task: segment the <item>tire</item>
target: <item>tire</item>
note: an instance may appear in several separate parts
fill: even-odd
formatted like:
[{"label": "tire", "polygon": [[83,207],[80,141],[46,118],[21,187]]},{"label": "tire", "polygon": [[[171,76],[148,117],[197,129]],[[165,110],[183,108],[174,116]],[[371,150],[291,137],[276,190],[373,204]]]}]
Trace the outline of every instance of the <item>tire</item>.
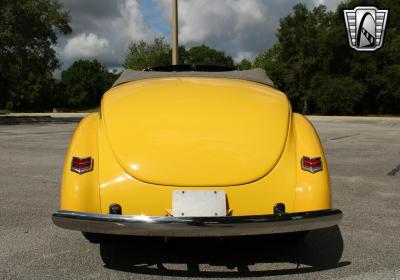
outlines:
[{"label": "tire", "polygon": [[110,236],[106,234],[95,233],[87,232],[82,232],[83,236],[91,243],[95,243],[95,244],[107,241],[110,239]]}]

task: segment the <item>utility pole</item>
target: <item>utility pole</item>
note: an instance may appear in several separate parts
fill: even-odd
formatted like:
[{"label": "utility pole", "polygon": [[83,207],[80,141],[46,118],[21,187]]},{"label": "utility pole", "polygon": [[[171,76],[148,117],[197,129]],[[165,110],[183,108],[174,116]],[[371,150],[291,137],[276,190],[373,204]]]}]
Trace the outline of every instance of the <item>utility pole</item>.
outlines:
[{"label": "utility pole", "polygon": [[172,0],[172,63],[173,65],[177,65],[179,63],[178,52],[178,0]]}]

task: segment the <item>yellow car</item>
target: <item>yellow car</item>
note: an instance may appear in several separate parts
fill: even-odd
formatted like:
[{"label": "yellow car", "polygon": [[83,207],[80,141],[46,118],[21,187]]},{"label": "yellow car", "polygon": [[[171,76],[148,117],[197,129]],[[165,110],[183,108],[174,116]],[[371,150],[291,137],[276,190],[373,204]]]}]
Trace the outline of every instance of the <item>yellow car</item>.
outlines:
[{"label": "yellow car", "polygon": [[53,214],[53,221],[59,227],[81,231],[91,240],[107,235],[171,236],[231,236],[302,232],[337,225],[342,217],[341,211],[332,208],[327,164],[319,138],[313,126],[304,116],[292,112],[287,96],[277,89],[262,69],[239,71],[228,67],[178,66],[149,68],[145,71],[125,71],[110,90],[103,96],[100,113],[91,113],[80,122],[74,134],[67,153],[61,190],[61,209]]}]

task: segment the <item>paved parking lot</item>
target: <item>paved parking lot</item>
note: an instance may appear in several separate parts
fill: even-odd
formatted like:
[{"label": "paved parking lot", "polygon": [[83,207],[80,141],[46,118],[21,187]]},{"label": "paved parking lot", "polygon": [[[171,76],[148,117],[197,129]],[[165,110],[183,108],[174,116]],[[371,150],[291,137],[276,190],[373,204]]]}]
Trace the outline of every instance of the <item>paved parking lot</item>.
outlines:
[{"label": "paved parking lot", "polygon": [[[35,119],[20,121],[0,121],[0,279],[170,279],[186,277],[211,278],[265,278],[272,276],[283,279],[400,279],[400,170],[400,118],[362,118],[312,117],[313,122],[319,133],[327,155],[331,176],[334,206],[344,211],[344,219],[340,227],[317,231],[309,234],[302,244],[295,246],[287,239],[280,237],[268,237],[220,239],[173,239],[166,242],[159,239],[130,239],[103,245],[90,244],[77,232],[63,230],[54,226],[51,221],[51,213],[58,209],[60,180],[65,152],[71,135],[76,125],[76,119],[62,118],[55,122]],[[103,260],[117,259],[122,256],[130,262],[131,266],[105,265]]]}]

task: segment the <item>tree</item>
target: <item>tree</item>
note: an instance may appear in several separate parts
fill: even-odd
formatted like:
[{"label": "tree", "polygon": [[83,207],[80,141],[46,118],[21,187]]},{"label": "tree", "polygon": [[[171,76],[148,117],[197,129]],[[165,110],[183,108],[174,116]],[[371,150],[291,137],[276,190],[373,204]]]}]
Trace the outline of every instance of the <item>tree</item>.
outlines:
[{"label": "tree", "polygon": [[[152,43],[147,43],[144,41],[132,42],[128,49],[128,54],[125,60],[124,68],[135,70],[142,70],[150,66],[156,66],[171,65],[172,57],[172,51],[171,46],[167,43],[163,37],[156,37]],[[235,66],[232,57],[225,55],[225,53],[209,47],[205,45],[195,46],[187,50],[184,46],[179,46],[179,62],[182,64],[203,64],[220,65]]]},{"label": "tree", "polygon": [[[321,40],[321,57],[324,57],[326,62],[323,69],[324,72],[332,76],[341,77],[351,77],[355,83],[349,87],[356,92],[357,84],[362,84],[364,88],[362,98],[354,99],[359,101],[354,103],[354,114],[400,114],[400,97],[398,89],[400,88],[399,72],[400,66],[400,33],[399,35],[400,22],[398,1],[392,0],[378,0],[370,1],[352,0],[339,5],[336,11],[332,16],[332,25]],[[385,33],[384,43],[384,47],[374,52],[358,52],[353,50],[348,46],[348,42],[344,39],[347,35],[343,25],[343,9],[351,9],[360,5],[366,5],[375,6],[381,8],[389,9],[389,15]]]},{"label": "tree", "polygon": [[313,101],[313,105],[312,112],[324,115],[350,115],[354,114],[355,107],[354,105],[362,99],[365,91],[365,86],[350,77],[339,77],[323,75],[319,75],[313,78],[310,90],[310,97]]},{"label": "tree", "polygon": [[[179,64],[183,64],[188,63],[188,52],[185,47],[186,46],[179,46],[178,49]],[[171,46],[168,55],[169,61],[167,65],[171,65],[172,59],[172,49]]]},{"label": "tree", "polygon": [[244,58],[245,59],[242,59],[238,66],[240,70],[248,70],[252,68],[252,64],[248,59]]},{"label": "tree", "polygon": [[73,109],[85,109],[99,107],[103,93],[111,87],[117,76],[108,72],[106,68],[101,63],[96,60],[91,61],[85,60],[80,60],[73,63],[67,70],[63,71],[61,76],[62,78],[60,86],[61,95],[57,96],[57,103],[59,107],[67,107]]},{"label": "tree", "polygon": [[312,77],[321,70],[321,57],[318,56],[320,49],[320,38],[326,31],[330,24],[331,14],[326,12],[326,8],[323,6],[316,7],[313,11],[309,11],[304,4],[298,4],[293,7],[293,13],[281,20],[277,35],[280,45],[280,57],[285,64],[285,68],[287,93],[293,100],[295,105],[295,109],[304,113],[308,110],[308,91]]},{"label": "tree", "polygon": [[215,49],[209,47],[205,45],[195,46],[189,49],[185,55],[184,63],[189,64],[204,64],[217,65],[234,66],[234,62],[232,57],[226,55],[223,51],[219,51]]},{"label": "tree", "polygon": [[[274,46],[257,56],[254,62],[254,66],[264,68],[278,87],[286,93],[290,99],[294,110],[306,113],[331,114],[400,114],[400,32],[400,7],[397,0],[352,0],[340,4],[335,12],[329,12],[323,5],[310,10],[303,4],[295,5],[291,14],[281,20],[277,33],[278,41]],[[384,48],[374,52],[358,52],[349,47],[346,32],[344,26],[343,9],[351,9],[357,6],[366,4],[391,10],[386,30]]]},{"label": "tree", "polygon": [[54,81],[52,78],[52,73],[60,64],[55,54],[55,50],[51,47],[56,44],[58,33],[67,34],[71,32],[69,24],[70,19],[68,13],[62,10],[62,5],[54,0],[2,0],[0,6],[0,99],[0,108],[6,108],[16,110],[37,110],[43,108],[48,108],[52,105],[47,101],[54,85]]},{"label": "tree", "polygon": [[128,49],[128,54],[125,60],[124,67],[129,69],[136,70],[142,70],[150,66],[171,65],[171,54],[170,47],[163,37],[159,37],[154,39],[153,43],[147,43],[144,41],[135,42],[131,43]]},{"label": "tree", "polygon": [[271,48],[260,54],[255,58],[254,63],[254,67],[259,68],[265,69],[268,74],[278,88],[285,90],[288,88],[288,84],[290,80],[289,70],[287,68],[284,62],[281,57],[281,46],[278,42],[271,47]]},{"label": "tree", "polygon": [[319,35],[324,33],[329,23],[329,19],[324,6],[319,6],[310,12],[304,4],[298,4],[293,7],[293,13],[282,19],[277,32],[278,41],[274,46],[263,53],[257,56],[254,62],[255,66],[264,68],[274,81],[276,85],[287,93],[292,103],[295,111],[305,112],[308,110],[308,91],[313,75],[319,71],[321,65],[318,59],[319,45]]}]

